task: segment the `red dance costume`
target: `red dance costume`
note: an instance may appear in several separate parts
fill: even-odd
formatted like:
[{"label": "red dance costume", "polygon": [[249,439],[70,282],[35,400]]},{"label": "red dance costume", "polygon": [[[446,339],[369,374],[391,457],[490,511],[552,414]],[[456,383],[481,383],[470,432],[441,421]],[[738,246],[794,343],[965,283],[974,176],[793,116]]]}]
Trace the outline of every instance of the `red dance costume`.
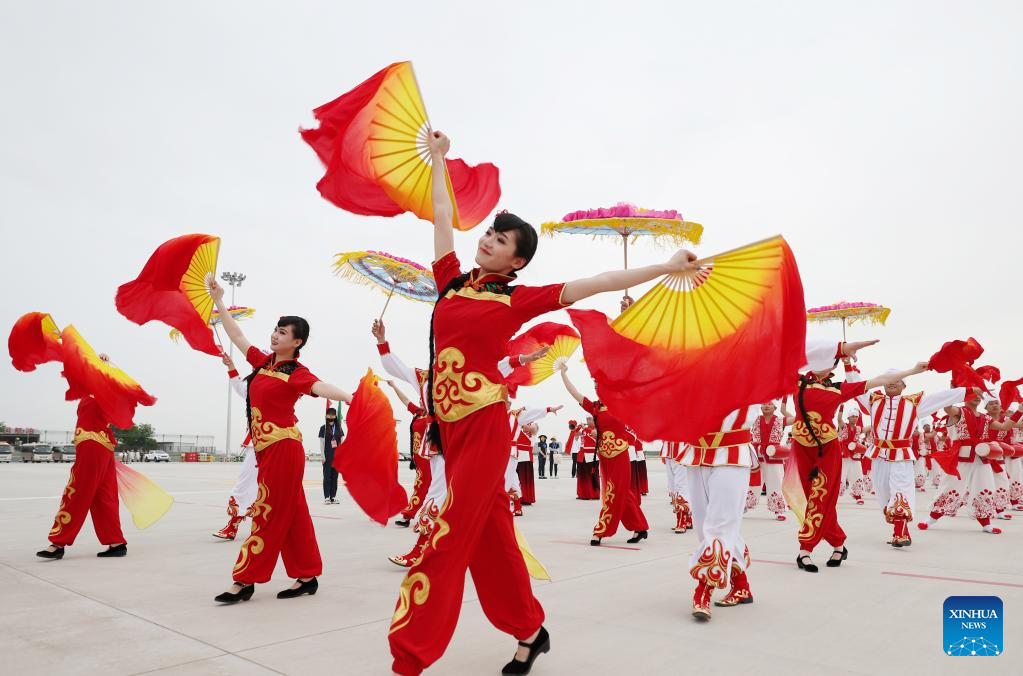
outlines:
[{"label": "red dance costume", "polygon": [[[445,652],[459,617],[467,568],[471,574],[480,603],[492,625],[522,641],[534,634],[543,623],[544,611],[533,595],[527,569],[516,540],[504,479],[512,441],[506,405],[507,391],[497,365],[507,352],[507,343],[524,323],[539,315],[562,308],[562,284],[539,287],[507,286],[515,277],[492,274],[482,275],[474,269],[460,288],[448,292],[436,304],[434,318],[435,361],[432,395],[446,461],[448,494],[426,553],[409,571],[401,587],[389,632],[394,672],[414,676],[435,662]],[[433,263],[437,288],[444,289],[461,274],[459,261],[453,251]]]},{"label": "red dance costume", "polygon": [[429,457],[423,455],[420,451],[422,444],[431,422],[426,410],[410,402],[407,407],[409,412],[414,416],[411,426],[411,451],[416,473],[413,489],[410,495],[408,505],[400,514],[401,520],[408,521],[414,518],[424,503],[425,497],[432,481],[432,476]]},{"label": "red dance costume", "polygon": [[293,407],[301,395],[311,395],[311,389],[318,379],[296,360],[274,361],[273,357],[251,345],[246,355],[247,360],[257,371],[249,383],[250,430],[258,464],[258,494],[252,508],[251,535],[243,542],[233,573],[233,580],[240,584],[264,583],[270,580],[280,554],[289,576],[295,579],[317,577],[322,573],[322,563],[302,484],[305,465],[305,455]]},{"label": "red dance costume", "polygon": [[601,509],[593,533],[595,540],[610,537],[616,533],[620,522],[629,530],[639,532],[648,530],[648,522],[640,506],[639,495],[632,489],[632,469],[628,453],[634,438],[624,423],[609,412],[606,406],[584,398],[582,408],[594,418],[599,435],[597,451],[601,477]]},{"label": "red dance costume", "polygon": [[598,487],[599,473],[596,457],[596,431],[593,426],[585,425],[581,428],[581,439],[579,449],[576,456],[577,466],[577,499],[590,500],[600,499],[600,492]]},{"label": "red dance costume", "polygon": [[[803,403],[816,440],[797,410],[796,419],[792,426],[793,451],[807,502],[803,525],[798,534],[800,550],[812,552],[823,538],[834,548],[841,548],[847,538],[838,521],[836,506],[840,486],[842,458],[838,432],[835,427],[835,415],[840,405],[865,393],[865,382],[834,384],[820,381],[811,374],[804,376],[811,380],[803,392]],[[811,483],[809,478],[810,470],[816,466],[818,473]],[[817,441],[823,445],[818,448]]]},{"label": "red dance costume", "polygon": [[76,457],[49,536],[50,543],[58,547],[71,546],[84,523],[86,515],[90,513],[98,540],[105,545],[126,543],[120,526],[114,450],[115,441],[107,420],[93,396],[81,398],[77,411],[78,416],[74,439]]}]

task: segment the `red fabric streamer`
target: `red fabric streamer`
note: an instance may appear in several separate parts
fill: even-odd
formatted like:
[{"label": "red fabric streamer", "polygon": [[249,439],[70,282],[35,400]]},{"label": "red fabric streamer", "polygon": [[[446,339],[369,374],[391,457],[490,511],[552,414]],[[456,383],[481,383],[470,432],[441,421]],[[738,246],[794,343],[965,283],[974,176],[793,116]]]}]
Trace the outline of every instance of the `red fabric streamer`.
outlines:
[{"label": "red fabric streamer", "polygon": [[590,310],[568,310],[571,320],[580,333],[587,366],[596,382],[597,392],[602,402],[642,438],[694,442],[706,433],[718,431],[723,418],[738,408],[775,399],[790,393],[798,379],[798,372],[805,362],[805,304],[800,275],[790,249],[785,244],[777,276],[766,289],[763,301],[730,335],[707,347],[676,352],[669,352],[641,344],[618,334],[601,312]]},{"label": "red fabric streamer", "polygon": [[60,342],[60,333],[50,315],[42,312],[32,312],[24,315],[17,320],[9,336],[8,346],[13,365],[18,371],[29,372],[34,371],[38,365],[54,361],[62,361],[62,350]]},{"label": "red fabric streamer", "polygon": [[[193,261],[200,246],[220,240],[216,237],[203,234],[190,234],[173,239],[163,244],[154,252],[137,278],[119,287],[115,300],[118,311],[129,320],[140,325],[156,320],[178,329],[192,348],[218,357],[222,351],[215,343],[208,322],[201,317],[195,305],[183,288],[183,283],[190,268],[196,269]],[[192,279],[192,286],[202,285],[203,280]],[[206,295],[205,302],[212,303]],[[215,253],[212,267],[215,268]]]},{"label": "red fabric streamer", "polygon": [[156,402],[156,398],[147,393],[136,381],[119,369],[102,361],[72,325],[68,325],[61,334],[63,374],[70,386],[64,398],[69,401],[92,395],[112,426],[124,429],[130,428],[133,424],[134,413],[137,405],[150,406]]},{"label": "red fabric streamer", "polygon": [[1023,382],[1023,378],[1015,380],[1003,382],[999,389],[999,398],[1002,408],[1006,409],[1013,404],[1019,402],[1023,401],[1019,391],[1019,387]]},{"label": "red fabric streamer", "polygon": [[379,388],[376,377],[370,369],[362,379],[354,395],[347,413],[348,433],[335,454],[334,465],[341,475],[350,494],[362,510],[372,519],[385,526],[388,518],[401,511],[408,503],[407,491],[398,483],[398,455],[394,416],[389,400]]},{"label": "red fabric streamer", "polygon": [[942,373],[950,372],[957,365],[971,365],[983,354],[984,349],[974,338],[970,337],[966,341],[958,340],[950,341],[943,344],[939,351],[932,355],[928,363],[929,369]]},{"label": "red fabric streamer", "polygon": [[[340,208],[355,214],[392,217],[409,210],[395,201],[384,188],[370,158],[369,139],[374,134],[401,136],[416,131],[408,127],[408,123],[380,113],[379,101],[386,105],[395,105],[389,91],[400,92],[416,87],[409,62],[399,62],[386,67],[349,92],[315,109],[314,115],[319,124],[318,128],[300,130],[301,137],[316,153],[326,170],[316,187],[324,198]],[[494,209],[500,196],[499,172],[497,167],[489,163],[471,166],[458,159],[447,159],[446,164],[457,213],[455,227],[466,231],[477,225]],[[409,104],[404,101],[396,105],[408,112]],[[411,180],[402,188],[413,189],[416,182]],[[409,141],[421,142],[413,137]]]},{"label": "red fabric streamer", "polygon": [[1001,376],[1000,371],[996,366],[986,365],[975,368],[976,372],[981,378],[993,384],[994,384],[1001,380]]}]

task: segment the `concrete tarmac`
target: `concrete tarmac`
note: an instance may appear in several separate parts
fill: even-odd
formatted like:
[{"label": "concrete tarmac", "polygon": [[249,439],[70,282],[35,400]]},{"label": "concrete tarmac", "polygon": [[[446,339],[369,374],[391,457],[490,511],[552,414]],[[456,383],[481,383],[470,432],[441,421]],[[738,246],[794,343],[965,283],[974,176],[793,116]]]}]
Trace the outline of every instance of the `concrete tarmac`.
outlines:
[{"label": "concrete tarmac", "polygon": [[[715,608],[711,623],[696,623],[689,614],[693,583],[688,574],[688,556],[697,543],[694,533],[674,534],[663,466],[648,461],[651,493],[642,502],[651,525],[650,539],[630,547],[623,532],[598,549],[587,544],[600,503],[576,501],[573,478],[537,480],[538,500],[517,523],[554,580],[533,585],[545,609],[553,649],[534,666],[536,676],[571,674],[794,674],[1023,674],[1023,511],[1013,521],[999,522],[1003,535],[987,535],[967,516],[942,520],[934,531],[913,531],[914,546],[897,551],[884,543],[890,531],[875,503],[857,507],[847,495],[840,499],[840,519],[849,536],[850,557],[840,569],[824,568],[828,548],[817,550],[818,575],[806,574],[795,567],[797,521],[776,522],[762,503],[744,519],[743,532],[754,562],[749,572],[755,603],[734,608]],[[387,555],[407,552],[416,537],[410,530],[370,523],[341,488],[341,505],[323,505],[319,463],[306,465],[306,491],[325,565],[318,594],[280,601],[274,594],[291,583],[280,565],[271,584],[259,586],[251,602],[225,607],[212,601],[226,587],[246,525],[233,543],[209,536],[226,523],[225,504],[239,465],[170,463],[134,465],[174,495],[176,504],[161,521],[146,531],[137,531],[122,507],[128,557],[98,560],[99,546],[89,521],[62,561],[39,560],[70,466],[0,464],[0,674],[217,674],[390,674],[387,632],[404,571],[387,561]],[[942,602],[952,595],[996,595],[1004,601],[1005,653],[977,664],[943,654]],[[498,674],[515,649],[515,641],[486,622],[468,576],[461,617],[447,654],[427,673],[441,675]],[[935,494],[931,486],[918,504],[921,514]],[[402,482],[411,486],[411,471],[401,468]]]}]

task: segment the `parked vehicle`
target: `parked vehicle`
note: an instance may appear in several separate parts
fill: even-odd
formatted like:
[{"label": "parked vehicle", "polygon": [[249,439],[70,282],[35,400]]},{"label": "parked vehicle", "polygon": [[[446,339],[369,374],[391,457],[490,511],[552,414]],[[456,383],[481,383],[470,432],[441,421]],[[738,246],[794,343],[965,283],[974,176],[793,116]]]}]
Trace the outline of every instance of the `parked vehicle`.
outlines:
[{"label": "parked vehicle", "polygon": [[53,462],[74,463],[76,458],[76,450],[74,445],[65,445],[61,446],[53,446]]},{"label": "parked vehicle", "polygon": [[21,461],[27,463],[49,463],[53,461],[53,447],[49,445],[40,443],[23,444],[20,448]]},{"label": "parked vehicle", "polygon": [[144,454],[143,459],[144,462],[170,462],[170,457],[166,452],[160,451],[149,451]]},{"label": "parked vehicle", "polygon": [[13,454],[13,447],[9,443],[5,442],[0,442],[0,463],[8,463],[12,462]]}]

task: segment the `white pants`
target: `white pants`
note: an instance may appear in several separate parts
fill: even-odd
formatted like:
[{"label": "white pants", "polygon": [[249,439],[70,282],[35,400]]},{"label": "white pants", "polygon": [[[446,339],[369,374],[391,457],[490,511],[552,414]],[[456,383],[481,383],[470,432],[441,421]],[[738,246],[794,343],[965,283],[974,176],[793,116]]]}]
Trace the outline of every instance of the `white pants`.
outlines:
[{"label": "white pants", "polygon": [[248,508],[255,500],[258,494],[258,483],[257,479],[258,473],[256,459],[256,453],[253,447],[244,447],[245,453],[240,473],[232,490],[231,495],[239,506],[239,514],[243,515]]},{"label": "white pants", "polygon": [[667,459],[665,463],[667,472],[668,492],[669,496],[680,496],[688,500],[689,492],[687,480],[687,468],[683,465],[672,459]]},{"label": "white pants", "polygon": [[926,460],[922,457],[918,457],[914,464],[915,480],[915,486],[918,490],[922,490],[926,487],[927,475]]},{"label": "white pants", "polygon": [[[761,462],[760,467],[762,486],[766,486],[767,496],[767,505],[769,510],[776,515],[784,515],[787,510],[787,505],[782,492],[782,487],[784,471],[784,464]],[[753,494],[757,499],[754,505],[758,502],[759,490]]]},{"label": "white pants", "polygon": [[1011,488],[1009,476],[1003,464],[1003,471],[999,473],[994,473],[992,469],[995,488],[994,501],[996,510],[999,514],[1011,508],[1010,493]]},{"label": "white pants", "polygon": [[995,487],[993,474],[990,465],[984,463],[979,459],[975,459],[971,462],[958,462],[958,469],[961,479],[949,474],[944,474],[938,489],[938,495],[929,511],[932,520],[945,516],[953,517],[962,506],[970,503],[973,516],[983,523],[995,515],[994,496]]},{"label": "white pants", "polygon": [[743,571],[749,567],[748,552],[741,534],[742,516],[750,474],[750,467],[721,466],[717,467],[687,467],[689,498],[692,510],[694,529],[700,537],[699,545],[690,558],[690,574],[695,579],[716,588],[728,586],[733,564]]},{"label": "white pants", "polygon": [[855,499],[860,499],[864,493],[868,492],[864,476],[862,470],[862,465],[860,459],[848,458],[843,458],[842,465],[842,474],[840,486],[840,495],[844,493],[847,481],[852,495]]},{"label": "white pants", "polygon": [[439,507],[443,506],[447,496],[447,483],[444,456],[439,454],[430,458],[431,479],[431,483],[423,502],[424,507],[432,501]]},{"label": "white pants", "polygon": [[880,458],[874,458],[871,472],[877,500],[882,509],[890,508],[896,503],[899,493],[904,497],[909,506],[911,521],[916,513],[916,505],[915,472],[914,461],[890,461]]},{"label": "white pants", "polygon": [[1006,471],[1009,475],[1010,485],[1010,500],[1013,505],[1019,505],[1023,500],[1023,469],[1023,458],[1015,458],[1005,463],[1005,467]]},{"label": "white pants", "polygon": [[521,496],[521,486],[517,470],[518,460],[516,456],[509,457],[509,459],[505,475],[505,488],[506,492],[514,491]]}]

